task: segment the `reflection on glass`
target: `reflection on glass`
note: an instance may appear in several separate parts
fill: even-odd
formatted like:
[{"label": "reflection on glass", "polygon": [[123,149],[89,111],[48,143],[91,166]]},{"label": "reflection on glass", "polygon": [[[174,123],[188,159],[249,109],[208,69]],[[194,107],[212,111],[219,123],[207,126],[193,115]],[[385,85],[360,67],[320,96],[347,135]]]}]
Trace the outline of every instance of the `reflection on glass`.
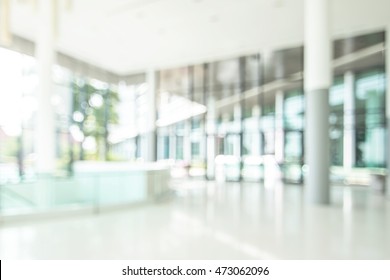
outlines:
[{"label": "reflection on glass", "polygon": [[342,166],[344,157],[344,131],[349,130],[354,130],[354,127],[350,126],[346,127],[344,123],[344,117],[347,113],[349,116],[354,114],[354,111],[344,112],[345,94],[345,90],[344,81],[342,77],[335,77],[333,85],[330,89],[329,93],[330,115],[329,121],[330,123],[330,131],[331,165],[338,166]]},{"label": "reflection on glass", "polygon": [[283,108],[284,108],[283,124],[285,132],[284,135],[284,172],[284,176],[285,180],[293,182],[302,182],[303,149],[304,110],[304,98],[303,91],[300,89],[285,92]]},{"label": "reflection on glass", "polygon": [[303,124],[304,120],[303,116],[304,108],[304,98],[302,90],[293,90],[295,91],[286,92],[285,96],[284,105],[284,125],[285,129],[299,130],[303,130]]},{"label": "reflection on glass", "polygon": [[355,85],[356,89],[356,102],[357,122],[356,165],[363,167],[385,167],[385,75],[383,70],[373,70],[357,74]]}]

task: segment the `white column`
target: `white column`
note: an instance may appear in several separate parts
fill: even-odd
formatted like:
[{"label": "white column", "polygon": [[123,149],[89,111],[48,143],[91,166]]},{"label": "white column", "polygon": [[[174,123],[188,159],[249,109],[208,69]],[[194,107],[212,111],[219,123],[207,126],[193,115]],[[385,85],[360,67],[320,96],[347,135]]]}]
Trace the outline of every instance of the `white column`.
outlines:
[{"label": "white column", "polygon": [[390,143],[390,90],[390,24],[388,24],[386,30],[386,37],[385,35],[386,41],[386,48],[385,55],[386,59],[385,68],[387,80],[386,97],[386,110],[387,132],[386,144],[387,153],[386,151],[387,157],[387,181],[386,179],[387,184],[387,188],[386,192],[388,197],[390,197]]},{"label": "white column", "polygon": [[176,132],[175,134],[176,128],[174,124],[174,127],[169,127],[168,132],[169,130],[169,159],[171,159],[175,160],[176,158],[176,148],[177,144],[176,137]]},{"label": "white column", "polygon": [[191,161],[191,136],[190,138],[191,132],[191,123],[190,119],[184,121],[184,131],[183,150],[183,154],[185,162],[189,164]]},{"label": "white column", "polygon": [[356,157],[355,152],[356,147],[355,126],[355,109],[354,86],[354,74],[349,71],[344,74],[344,125],[343,158],[344,168],[351,169],[355,164]]},{"label": "white column", "polygon": [[207,140],[207,153],[206,157],[207,161],[207,174],[208,178],[214,178],[215,176],[215,158],[216,156],[215,137],[217,129],[216,118],[217,118],[216,113],[216,109],[215,98],[211,95],[208,99],[207,106],[206,128]]},{"label": "white column", "polygon": [[[237,130],[241,130],[241,124],[242,112],[240,104],[236,104],[235,106],[234,104],[234,116],[233,118],[234,122],[234,126],[237,127]],[[241,155],[242,153],[241,148],[242,150],[240,139],[239,137],[234,137],[233,151],[233,155],[237,157],[237,158],[241,160]]]},{"label": "white column", "polygon": [[306,97],[306,131],[305,136],[306,158],[306,163],[308,166],[308,172],[306,180],[306,198],[307,202],[317,204],[328,204],[330,200],[329,175],[329,163],[330,159],[329,142],[329,119],[328,91],[331,83],[331,45],[329,33],[329,13],[328,0],[305,0],[305,65],[304,69],[305,73],[304,82]]},{"label": "white column", "polygon": [[11,29],[10,22],[10,16],[11,12],[10,7],[10,0],[3,0],[1,1],[0,2],[0,45],[4,45],[8,46],[11,43],[12,39]]},{"label": "white column", "polygon": [[281,91],[277,91],[276,95],[275,96],[275,159],[278,163],[282,163],[284,160],[284,140],[283,119],[283,109],[284,93]]},{"label": "white column", "polygon": [[261,154],[261,136],[259,130],[261,129],[260,128],[261,109],[259,105],[255,105],[252,109],[252,116],[254,119],[253,139],[252,141],[253,141],[252,147],[253,149],[253,155],[256,156],[260,156]]},{"label": "white column", "polygon": [[156,161],[156,79],[157,79],[155,70],[149,70],[146,74],[146,82],[148,86],[147,95],[147,121],[146,138],[147,143],[146,145],[147,149],[145,159],[147,161]]},{"label": "white column", "polygon": [[50,0],[39,0],[38,4],[38,32],[36,42],[36,49],[37,67],[39,80],[38,93],[38,106],[37,117],[36,138],[37,172],[41,174],[51,174],[55,169],[56,150],[55,137],[55,116],[52,104],[52,68],[54,61],[55,54],[54,43],[54,27],[55,23],[54,12],[54,1]]}]

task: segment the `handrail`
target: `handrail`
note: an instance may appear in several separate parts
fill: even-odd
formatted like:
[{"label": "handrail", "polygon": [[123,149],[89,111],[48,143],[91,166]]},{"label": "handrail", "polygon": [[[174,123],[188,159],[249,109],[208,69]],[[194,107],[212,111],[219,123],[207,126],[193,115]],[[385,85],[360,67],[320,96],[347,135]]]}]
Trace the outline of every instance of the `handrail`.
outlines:
[{"label": "handrail", "polygon": [[12,196],[12,197],[22,201],[26,204],[33,207],[37,205],[32,201],[25,197],[11,190],[5,186],[1,186],[0,189],[0,196],[5,194],[4,193]]}]

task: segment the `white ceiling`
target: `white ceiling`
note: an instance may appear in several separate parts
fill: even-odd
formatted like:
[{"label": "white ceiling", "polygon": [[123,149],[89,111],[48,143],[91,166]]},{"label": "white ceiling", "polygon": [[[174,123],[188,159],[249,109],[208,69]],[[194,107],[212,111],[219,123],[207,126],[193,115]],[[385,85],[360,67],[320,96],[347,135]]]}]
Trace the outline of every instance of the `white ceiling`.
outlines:
[{"label": "white ceiling", "polygon": [[[122,75],[133,73],[152,68],[163,68],[207,61],[270,49],[301,45],[303,40],[303,0],[73,0],[71,10],[65,8],[67,0],[58,0],[60,5],[57,50],[84,61]],[[384,29],[386,25],[390,25],[390,0],[331,0],[331,28],[333,36],[346,36],[367,31]],[[34,41],[37,28],[37,13],[28,0],[12,0],[11,23],[13,33]]]}]

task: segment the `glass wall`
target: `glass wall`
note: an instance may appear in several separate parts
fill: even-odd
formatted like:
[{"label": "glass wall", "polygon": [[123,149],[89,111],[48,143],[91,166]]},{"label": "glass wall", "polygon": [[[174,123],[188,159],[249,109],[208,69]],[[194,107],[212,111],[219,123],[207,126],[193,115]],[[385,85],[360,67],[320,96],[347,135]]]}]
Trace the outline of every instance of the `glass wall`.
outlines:
[{"label": "glass wall", "polygon": [[375,69],[361,72],[356,75],[355,88],[356,116],[356,166],[361,167],[385,167],[385,138],[385,74],[383,69]]},{"label": "glass wall", "polygon": [[353,133],[354,129],[355,129],[353,120],[348,123],[349,124],[344,123],[344,115],[354,116],[354,110],[351,108],[345,111],[344,112],[345,94],[345,90],[343,77],[339,77],[334,78],[334,82],[329,92],[330,115],[329,119],[330,125],[330,132],[331,154],[330,160],[332,165],[337,166],[343,166],[344,162],[343,160],[344,158],[344,130],[347,133]]},{"label": "glass wall", "polygon": [[115,108],[115,118],[109,123],[108,128],[109,133],[108,138],[109,148],[108,159],[118,161],[135,161],[137,158],[136,154],[137,150],[136,140],[137,132],[137,115],[138,113],[136,103],[137,91],[142,91],[144,86],[136,85],[127,85],[123,82],[117,86],[117,92],[119,100],[117,100],[112,108]]},{"label": "glass wall", "polygon": [[[216,61],[158,71],[156,91],[156,160],[167,162],[182,175],[229,180],[264,180],[266,164],[270,165],[288,182],[302,182],[302,169],[304,162],[304,132],[303,47],[294,47],[266,53],[258,53]],[[53,89],[53,102],[56,114],[57,169],[64,173],[71,172],[74,160],[146,161],[150,147],[147,128],[150,124],[150,106],[148,99],[149,85],[145,82],[111,84],[74,73],[57,65],[53,72],[55,85]],[[351,62],[338,61],[334,69],[334,83],[329,92],[331,157],[331,164],[340,168],[382,168],[386,166],[385,151],[385,95],[386,89],[383,54],[379,51],[363,59],[353,54],[384,41],[383,32],[334,41],[335,60],[347,55],[355,60]],[[37,78],[34,58],[0,48],[0,74],[3,78],[0,91],[0,180],[5,181],[16,181],[34,177],[34,165],[36,157],[34,149]]]},{"label": "glass wall", "polygon": [[71,91],[68,95],[72,96],[72,123],[71,128],[73,132],[74,143],[73,148],[73,160],[110,160],[114,157],[110,152],[110,141],[117,141],[112,133],[115,133],[115,128],[119,121],[117,112],[119,100],[119,96],[117,91],[117,87],[98,80],[74,76],[71,82]]},{"label": "glass wall", "polygon": [[[303,179],[305,115],[304,109],[305,103],[303,88],[303,47],[294,47],[263,54],[256,54],[186,67],[187,70],[163,70],[165,77],[170,76],[183,81],[174,83],[170,81],[159,87],[160,95],[175,96],[183,96],[192,106],[191,114],[181,117],[178,110],[169,110],[176,113],[175,126],[166,125],[159,128],[163,143],[159,147],[170,150],[164,153],[164,158],[179,161],[186,158],[194,174],[225,180],[259,180],[264,178],[264,168],[267,162],[271,162],[286,181],[301,183]],[[331,165],[346,168],[352,162],[352,167],[361,167],[365,168],[385,166],[385,107],[385,75],[382,67],[384,60],[380,52],[364,59],[364,63],[354,53],[384,41],[383,32],[334,41],[334,59],[340,59],[347,54],[354,62],[336,62],[334,82],[329,92],[330,117],[329,115]],[[203,108],[203,113],[194,114],[194,108]],[[344,147],[352,145],[355,150],[351,151]]]},{"label": "glass wall", "polygon": [[[0,89],[0,176],[2,182],[17,182],[21,180],[29,180],[35,178],[35,172],[34,168],[37,155],[35,153],[34,146],[35,136],[36,114],[38,107],[36,95],[37,93],[38,79],[36,71],[36,63],[33,57],[8,50],[0,48],[0,74],[2,78]],[[57,170],[68,171],[70,155],[70,144],[69,123],[71,111],[71,103],[70,74],[63,67],[56,66],[53,70],[53,81],[54,79],[52,102],[55,112],[56,136],[56,142]]]},{"label": "glass wall", "polygon": [[[19,108],[24,105],[25,108],[28,105],[26,101],[30,98],[35,100],[32,94],[36,83],[32,82],[34,78],[31,74],[34,70],[34,65],[30,64],[24,70],[24,61],[26,57],[12,51],[0,49],[0,72],[2,83],[0,90],[0,96],[1,100],[0,105],[0,181],[3,183],[9,181],[19,181],[19,176],[28,171],[29,166],[25,166],[23,163],[25,156],[29,155],[30,161],[33,161],[33,151],[29,150],[23,153],[22,149],[23,143],[23,137],[22,126],[24,121],[28,123],[31,119],[34,111],[32,109],[27,111],[24,116],[20,112]],[[30,83],[23,85],[20,81],[24,75],[28,76]],[[33,136],[30,132],[27,137]]]},{"label": "glass wall", "polygon": [[[119,101],[116,86],[86,77],[77,76],[69,70],[63,67],[55,65],[52,72],[53,82],[52,104],[55,112],[56,142],[56,164],[55,168],[58,175],[68,175],[72,170],[72,165],[75,160],[110,160],[109,146],[110,130],[118,121],[117,108]],[[0,87],[0,182],[5,183],[19,182],[21,180],[31,180],[35,178],[35,164],[37,156],[34,148],[36,125],[38,76],[36,70],[36,61],[33,57],[9,50],[0,48],[0,73],[2,80]]]},{"label": "glass wall", "polygon": [[302,88],[298,90],[287,91],[284,96],[284,114],[283,118],[284,126],[284,139],[285,143],[284,150],[284,178],[289,181],[296,182],[302,182],[302,168],[304,161],[304,97]]}]

